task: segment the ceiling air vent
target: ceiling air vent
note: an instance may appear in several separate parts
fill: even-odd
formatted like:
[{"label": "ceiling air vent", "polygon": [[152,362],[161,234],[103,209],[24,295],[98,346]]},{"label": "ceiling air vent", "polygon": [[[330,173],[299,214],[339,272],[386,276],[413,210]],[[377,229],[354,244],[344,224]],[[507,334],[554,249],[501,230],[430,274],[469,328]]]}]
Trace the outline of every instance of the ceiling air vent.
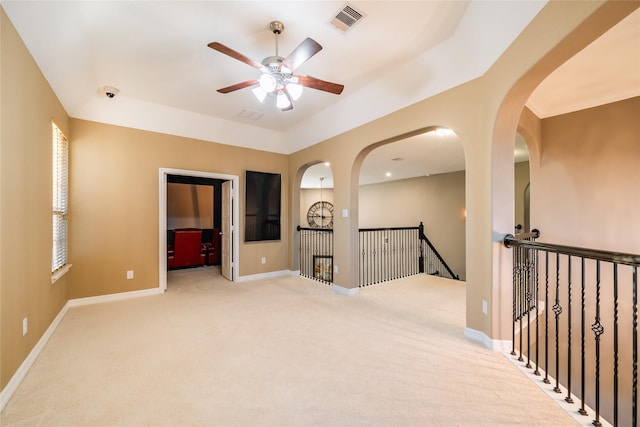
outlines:
[{"label": "ceiling air vent", "polygon": [[252,120],[256,120],[260,119],[263,115],[263,114],[258,112],[246,109],[243,109],[238,115],[243,118],[244,118]]},{"label": "ceiling air vent", "polygon": [[344,7],[340,10],[337,13],[331,20],[330,24],[340,31],[344,33],[348,31],[363,18],[366,16],[364,13],[358,10],[353,6],[348,3],[346,3]]}]

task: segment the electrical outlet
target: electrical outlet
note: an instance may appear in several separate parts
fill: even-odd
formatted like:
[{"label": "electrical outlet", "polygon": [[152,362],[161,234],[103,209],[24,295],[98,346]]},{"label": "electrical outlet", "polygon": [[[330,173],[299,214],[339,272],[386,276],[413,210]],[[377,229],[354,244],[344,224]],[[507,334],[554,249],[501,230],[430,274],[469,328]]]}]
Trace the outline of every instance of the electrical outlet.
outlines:
[{"label": "electrical outlet", "polygon": [[482,303],[482,310],[485,315],[488,313],[488,304],[486,300],[483,300]]},{"label": "electrical outlet", "polygon": [[26,316],[24,319],[23,317],[22,328],[22,333],[24,337],[27,334],[28,330],[28,319]]},{"label": "electrical outlet", "polygon": [[264,264],[266,264],[266,257],[262,257],[261,259],[261,263]]},{"label": "electrical outlet", "polygon": [[334,265],[334,273],[338,273],[338,266],[336,265]]},{"label": "electrical outlet", "polygon": [[134,271],[132,270],[128,270],[126,274],[126,278],[129,279],[133,279],[134,277]]}]

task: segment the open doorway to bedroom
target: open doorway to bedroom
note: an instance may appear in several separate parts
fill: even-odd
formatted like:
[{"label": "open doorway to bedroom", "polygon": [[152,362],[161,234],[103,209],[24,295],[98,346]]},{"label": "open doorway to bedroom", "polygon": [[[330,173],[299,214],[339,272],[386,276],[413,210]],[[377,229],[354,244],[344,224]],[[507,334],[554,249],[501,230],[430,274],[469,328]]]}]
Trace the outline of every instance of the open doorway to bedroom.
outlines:
[{"label": "open doorway to bedroom", "polygon": [[215,270],[216,275],[231,281],[236,281],[239,262],[238,252],[238,237],[233,225],[238,223],[238,205],[237,189],[239,184],[236,176],[196,171],[169,169],[160,169],[159,185],[159,287],[164,291],[167,286],[168,271],[174,272],[201,269]]}]

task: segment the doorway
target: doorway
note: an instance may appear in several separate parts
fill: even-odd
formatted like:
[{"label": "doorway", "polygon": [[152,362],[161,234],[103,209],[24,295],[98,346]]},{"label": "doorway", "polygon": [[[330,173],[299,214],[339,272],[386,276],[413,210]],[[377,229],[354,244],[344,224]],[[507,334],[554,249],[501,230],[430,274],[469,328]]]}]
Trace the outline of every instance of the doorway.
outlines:
[{"label": "doorway", "polygon": [[222,275],[231,281],[236,281],[239,269],[239,239],[238,234],[235,230],[239,220],[238,215],[239,210],[238,201],[239,176],[198,171],[160,168],[159,173],[159,288],[166,292],[167,282],[167,184],[169,174],[197,178],[207,178],[225,181],[222,187],[222,238]]}]

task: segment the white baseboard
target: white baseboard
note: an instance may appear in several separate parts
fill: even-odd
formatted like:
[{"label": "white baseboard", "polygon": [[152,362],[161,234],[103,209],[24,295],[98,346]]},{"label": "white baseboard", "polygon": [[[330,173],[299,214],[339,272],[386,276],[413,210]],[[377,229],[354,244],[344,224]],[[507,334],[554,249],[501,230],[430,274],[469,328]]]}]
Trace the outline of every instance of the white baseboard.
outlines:
[{"label": "white baseboard", "polygon": [[277,271],[257,274],[244,276],[239,276],[236,281],[239,282],[251,281],[261,279],[265,279],[270,278],[287,276],[292,275],[291,270],[280,270],[282,271]]},{"label": "white baseboard", "polygon": [[[586,404],[585,409],[589,415],[585,416],[581,415],[578,410],[580,400],[575,394],[571,393],[571,397],[574,403],[572,404],[566,402],[565,398],[568,394],[567,390],[563,385],[559,384],[561,393],[557,393],[553,390],[555,381],[551,376],[548,377],[552,384],[545,384],[542,380],[545,376],[545,370],[538,368],[540,375],[535,375],[534,370],[526,367],[526,364],[518,361],[516,357],[509,354],[511,351],[503,353],[506,358],[523,373],[526,377],[540,388],[550,399],[558,404],[566,413],[572,417],[578,426],[585,427],[593,427],[593,414],[596,412]],[[600,417],[599,420],[603,427],[613,427],[608,421]]]},{"label": "white baseboard", "polygon": [[163,292],[158,288],[154,288],[137,291],[135,291],[69,300],[63,307],[14,374],[6,386],[0,393],[0,410],[1,412],[10,400],[34,363],[57,328],[69,309],[73,307],[88,305],[134,298],[159,294]]},{"label": "white baseboard", "polygon": [[117,301],[134,298],[155,295],[163,293],[159,288],[152,288],[143,290],[124,292],[120,293],[74,299],[68,301],[67,304],[70,307],[74,307],[97,304],[101,303]]},{"label": "white baseboard", "polygon": [[340,294],[351,296],[352,295],[357,295],[359,292],[359,288],[345,288],[341,286],[332,283],[332,287],[334,291]]},{"label": "white baseboard", "polygon": [[511,351],[512,346],[512,342],[509,340],[498,340],[492,339],[482,332],[468,328],[465,328],[464,332],[464,336],[474,341],[480,342],[484,346],[489,349],[493,351],[498,351],[507,353]]},{"label": "white baseboard", "polygon": [[28,355],[19,367],[5,387],[0,393],[0,411],[2,411],[11,398],[39,355],[42,351],[62,320],[69,308],[69,302],[67,302]]}]

